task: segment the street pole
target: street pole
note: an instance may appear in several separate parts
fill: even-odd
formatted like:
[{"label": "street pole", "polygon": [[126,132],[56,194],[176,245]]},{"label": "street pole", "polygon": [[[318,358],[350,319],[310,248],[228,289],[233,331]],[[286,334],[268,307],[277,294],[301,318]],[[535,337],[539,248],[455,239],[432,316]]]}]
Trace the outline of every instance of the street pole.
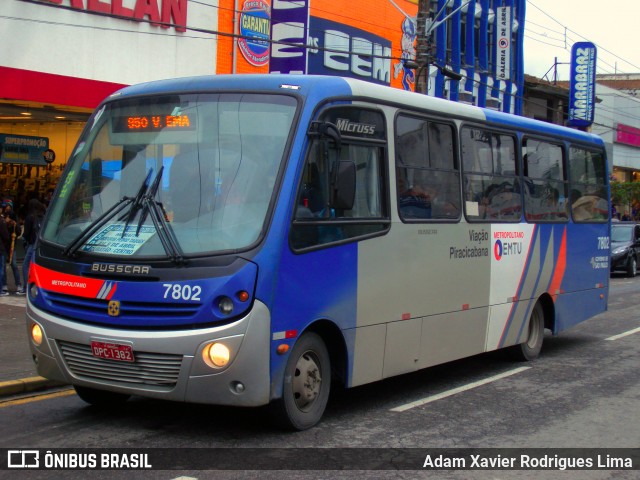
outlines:
[{"label": "street pole", "polygon": [[418,67],[416,71],[416,86],[415,91],[418,93],[428,94],[429,58],[429,40],[427,37],[427,21],[429,18],[429,0],[418,0],[418,11],[416,21],[416,31],[417,35],[416,46],[416,63]]}]

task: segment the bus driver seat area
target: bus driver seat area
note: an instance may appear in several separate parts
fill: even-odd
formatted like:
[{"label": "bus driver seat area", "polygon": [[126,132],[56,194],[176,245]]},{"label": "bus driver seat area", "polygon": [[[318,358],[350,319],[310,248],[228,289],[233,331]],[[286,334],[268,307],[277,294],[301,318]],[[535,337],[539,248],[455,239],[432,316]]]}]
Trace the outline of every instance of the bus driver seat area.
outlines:
[{"label": "bus driver seat area", "polygon": [[201,208],[201,172],[198,151],[192,150],[186,152],[180,153],[175,156],[171,164],[169,176],[170,208],[172,212],[172,222],[183,223],[195,218],[200,214]]}]

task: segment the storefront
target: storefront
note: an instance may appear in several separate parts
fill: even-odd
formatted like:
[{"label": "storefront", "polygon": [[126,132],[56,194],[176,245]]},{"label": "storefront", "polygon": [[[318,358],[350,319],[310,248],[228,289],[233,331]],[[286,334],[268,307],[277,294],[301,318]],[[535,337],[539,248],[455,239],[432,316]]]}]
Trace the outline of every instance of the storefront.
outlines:
[{"label": "storefront", "polygon": [[0,189],[3,203],[11,202],[20,218],[24,218],[26,213],[25,209],[29,199],[36,196],[46,202],[50,193],[55,187],[74,145],[80,134],[90,113],[91,109],[31,101],[8,100],[0,102]]},{"label": "storefront", "polygon": [[28,199],[34,196],[46,200],[49,191],[54,188],[90,113],[107,96],[126,85],[163,78],[215,73],[217,38],[209,33],[187,32],[184,25],[209,31],[217,30],[217,9],[205,2],[192,3],[185,0],[119,0],[4,0],[3,16],[0,20],[0,186],[3,201],[11,201],[19,214],[23,215]]}]

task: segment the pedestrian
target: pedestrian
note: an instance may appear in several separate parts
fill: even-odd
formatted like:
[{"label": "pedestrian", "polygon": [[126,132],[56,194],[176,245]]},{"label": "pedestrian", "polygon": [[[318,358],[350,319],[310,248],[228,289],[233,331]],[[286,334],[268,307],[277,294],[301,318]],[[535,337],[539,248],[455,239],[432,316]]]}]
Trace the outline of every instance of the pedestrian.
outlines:
[{"label": "pedestrian", "polygon": [[[0,265],[2,265],[2,268],[0,268],[0,285],[4,283],[5,269],[5,264],[10,246],[10,242],[9,235],[6,223],[4,217],[4,215],[0,215]],[[0,296],[8,296],[10,293],[2,291],[0,292]]]},{"label": "pedestrian", "polygon": [[17,221],[11,205],[7,204],[4,209],[4,213],[5,221],[9,235],[9,247],[6,260],[2,288],[3,293],[8,291],[8,277],[6,265],[10,265],[12,270],[16,289],[16,294],[21,295],[25,293],[22,287],[21,275],[17,265],[17,256],[15,250],[15,240],[21,236],[21,228]]},{"label": "pedestrian", "polygon": [[28,208],[28,212],[25,221],[23,235],[25,246],[25,255],[23,263],[23,281],[26,289],[28,287],[29,275],[29,269],[34,249],[39,233],[44,216],[45,211],[45,207],[37,198],[33,198],[29,201]]}]

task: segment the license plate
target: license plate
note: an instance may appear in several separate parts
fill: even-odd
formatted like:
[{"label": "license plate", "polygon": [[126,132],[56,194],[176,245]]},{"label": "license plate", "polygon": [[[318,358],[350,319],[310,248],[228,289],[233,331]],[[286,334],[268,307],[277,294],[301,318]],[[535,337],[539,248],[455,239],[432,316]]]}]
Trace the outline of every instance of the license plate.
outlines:
[{"label": "license plate", "polygon": [[96,357],[111,360],[127,362],[134,362],[134,357],[132,347],[128,345],[91,341],[92,354]]}]

